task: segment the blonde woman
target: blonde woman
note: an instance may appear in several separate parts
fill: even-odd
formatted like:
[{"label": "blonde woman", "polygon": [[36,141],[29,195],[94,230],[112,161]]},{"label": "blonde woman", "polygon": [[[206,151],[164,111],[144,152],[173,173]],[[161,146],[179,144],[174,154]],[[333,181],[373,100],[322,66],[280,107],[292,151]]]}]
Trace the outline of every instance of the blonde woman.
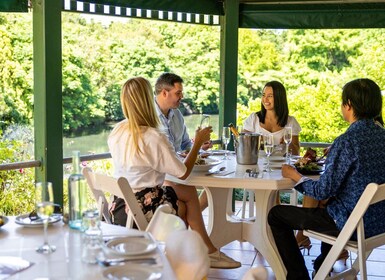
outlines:
[{"label": "blonde woman", "polygon": [[212,127],[196,130],[194,143],[189,153],[183,162],[178,158],[174,148],[165,134],[158,129],[159,121],[155,108],[153,93],[150,83],[145,78],[137,77],[127,80],[122,89],[121,96],[121,105],[125,120],[119,122],[109,136],[108,143],[114,164],[114,176],[127,178],[147,219],[150,220],[157,207],[162,204],[169,204],[173,209],[173,213],[177,215],[179,206],[185,210],[184,220],[191,228],[199,233],[208,248],[211,267],[220,267],[224,265],[228,268],[240,267],[240,263],[235,261],[222,253],[213,245],[206,232],[199,206],[198,196],[196,192],[191,192],[189,188],[175,188],[171,186],[163,186],[166,174],[172,175],[181,179],[186,179],[192,170],[200,148],[204,142],[209,141]]}]

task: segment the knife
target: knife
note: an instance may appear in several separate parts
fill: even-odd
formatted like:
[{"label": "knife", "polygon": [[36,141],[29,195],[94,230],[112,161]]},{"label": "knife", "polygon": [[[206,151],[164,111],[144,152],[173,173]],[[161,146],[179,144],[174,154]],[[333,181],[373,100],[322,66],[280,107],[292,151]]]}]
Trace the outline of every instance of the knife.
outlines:
[{"label": "knife", "polygon": [[218,176],[225,176],[236,172],[234,171],[229,171],[227,172],[215,174],[213,175]]}]

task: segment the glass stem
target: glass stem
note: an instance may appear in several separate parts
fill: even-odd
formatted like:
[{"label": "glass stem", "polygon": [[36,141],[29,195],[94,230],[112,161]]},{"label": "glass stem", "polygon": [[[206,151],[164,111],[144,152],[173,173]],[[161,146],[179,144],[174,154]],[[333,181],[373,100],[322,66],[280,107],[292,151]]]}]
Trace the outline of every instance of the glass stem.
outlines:
[{"label": "glass stem", "polygon": [[45,219],[43,224],[44,228],[44,245],[48,245],[48,236],[47,231],[48,223],[48,219]]},{"label": "glass stem", "polygon": [[227,144],[225,144],[225,159],[227,159]]},{"label": "glass stem", "polygon": [[286,160],[286,164],[290,164],[289,159],[289,153],[288,155],[289,147],[289,143],[287,143],[286,146],[286,154],[285,152]]}]

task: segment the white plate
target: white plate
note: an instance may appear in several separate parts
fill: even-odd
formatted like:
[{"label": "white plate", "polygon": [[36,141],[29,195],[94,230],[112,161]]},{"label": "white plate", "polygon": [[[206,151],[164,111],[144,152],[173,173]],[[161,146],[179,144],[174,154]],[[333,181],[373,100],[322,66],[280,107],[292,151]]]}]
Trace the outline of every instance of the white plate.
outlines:
[{"label": "white plate", "polygon": [[207,158],[203,160],[205,160],[205,164],[199,165],[194,165],[193,170],[194,171],[202,172],[206,172],[214,166],[215,166],[221,163],[223,161],[214,159]]},{"label": "white plate", "polygon": [[286,158],[282,156],[271,156],[270,158],[270,162],[279,162],[284,163],[286,160]]},{"label": "white plate", "polygon": [[[207,152],[214,156],[225,155],[226,150],[225,152],[225,150],[212,150]],[[231,152],[231,151],[227,151],[228,153],[229,155]]]},{"label": "white plate", "polygon": [[[43,222],[41,219],[33,221],[29,218],[29,214],[24,214],[16,217],[15,222],[17,224],[21,225],[25,227],[43,227]],[[61,221],[62,217],[62,215],[54,215],[49,218],[49,222],[48,225]]]},{"label": "white plate", "polygon": [[131,256],[149,253],[150,252],[157,248],[156,242],[150,239],[141,237],[125,237],[123,238],[117,238],[111,240],[106,243],[106,250],[110,253],[120,255]]},{"label": "white plate", "polygon": [[162,271],[160,267],[157,267],[145,265],[140,265],[127,264],[120,266],[114,266],[107,269],[103,272],[103,276],[108,279],[119,280],[117,279],[134,280],[153,280],[160,279],[162,275],[161,271]]},{"label": "white plate", "polygon": [[271,168],[276,169],[281,169],[282,168],[282,164],[284,163],[272,163],[271,161],[270,166]]}]

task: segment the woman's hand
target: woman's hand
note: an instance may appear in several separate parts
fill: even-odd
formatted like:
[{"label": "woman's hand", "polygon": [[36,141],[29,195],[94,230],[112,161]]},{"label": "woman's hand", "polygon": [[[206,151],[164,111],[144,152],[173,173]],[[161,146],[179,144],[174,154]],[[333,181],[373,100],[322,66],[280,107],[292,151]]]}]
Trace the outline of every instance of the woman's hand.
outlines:
[{"label": "woman's hand", "polygon": [[194,141],[194,143],[200,144],[198,145],[201,146],[205,143],[210,141],[210,135],[212,131],[212,127],[210,126],[209,126],[202,129],[198,128],[196,131]]},{"label": "woman's hand", "polygon": [[291,165],[283,164],[282,167],[282,176],[286,178],[289,178],[296,182],[298,182],[302,177],[302,176],[296,169],[296,168]]}]

